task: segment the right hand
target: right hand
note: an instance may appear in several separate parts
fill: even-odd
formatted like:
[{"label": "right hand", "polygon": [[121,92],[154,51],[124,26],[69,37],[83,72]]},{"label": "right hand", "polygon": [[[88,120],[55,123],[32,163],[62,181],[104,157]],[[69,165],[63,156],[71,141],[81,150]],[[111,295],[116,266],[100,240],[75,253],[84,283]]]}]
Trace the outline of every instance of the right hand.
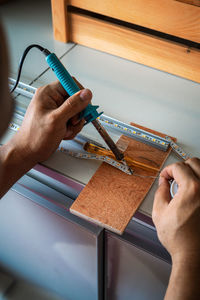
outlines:
[{"label": "right hand", "polygon": [[12,148],[22,156],[24,157],[24,161],[31,161],[35,164],[43,161],[49,158],[49,157],[58,147],[62,139],[73,139],[77,133],[81,130],[84,125],[85,121],[79,119],[80,112],[84,110],[91,100],[92,94],[90,90],[86,89],[81,90],[69,98],[66,92],[59,82],[57,81],[40,88],[39,88],[30,103],[20,129],[11,140]]},{"label": "right hand", "polygon": [[[157,230],[158,236],[161,242],[171,255],[173,261],[190,260],[198,258],[199,260],[200,252],[200,159],[196,158],[191,158],[184,162],[173,164],[168,166],[161,172],[160,177],[158,190],[156,192],[154,202],[152,217]],[[174,179],[178,185],[178,191],[172,200],[170,194],[169,180]]]}]

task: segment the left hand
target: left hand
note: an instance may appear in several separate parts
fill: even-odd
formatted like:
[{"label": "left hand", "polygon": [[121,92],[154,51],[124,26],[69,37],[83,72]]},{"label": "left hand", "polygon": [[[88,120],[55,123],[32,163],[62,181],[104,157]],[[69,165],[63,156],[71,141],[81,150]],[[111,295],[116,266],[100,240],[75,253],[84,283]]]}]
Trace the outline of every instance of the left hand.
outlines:
[{"label": "left hand", "polygon": [[[180,263],[187,261],[191,264],[192,261],[199,261],[200,245],[200,160],[197,158],[191,158],[186,161],[170,165],[163,169],[160,175],[159,186],[155,194],[152,217],[157,230],[158,236],[161,242],[171,255],[174,264],[176,262]],[[171,199],[170,188],[168,180],[173,178],[178,183],[178,190],[173,199]]]}]

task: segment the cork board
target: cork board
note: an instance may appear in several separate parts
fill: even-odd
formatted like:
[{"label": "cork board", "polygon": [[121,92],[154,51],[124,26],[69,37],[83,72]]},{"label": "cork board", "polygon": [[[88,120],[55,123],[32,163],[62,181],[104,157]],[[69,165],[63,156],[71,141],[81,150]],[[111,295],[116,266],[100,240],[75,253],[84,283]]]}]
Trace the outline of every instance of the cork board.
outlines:
[{"label": "cork board", "polygon": [[[87,220],[89,220],[101,226],[119,234],[122,234],[128,223],[147,194],[156,178],[148,177],[149,176],[157,176],[159,172],[148,170],[144,170],[134,166],[134,175],[129,175],[103,162],[94,175],[75,201],[70,208],[70,212]],[[123,141],[129,144],[124,154],[136,160],[161,169],[171,150],[170,148],[165,152],[125,136],[119,138],[120,143]],[[163,137],[166,135],[149,129],[132,123],[130,124]]]}]

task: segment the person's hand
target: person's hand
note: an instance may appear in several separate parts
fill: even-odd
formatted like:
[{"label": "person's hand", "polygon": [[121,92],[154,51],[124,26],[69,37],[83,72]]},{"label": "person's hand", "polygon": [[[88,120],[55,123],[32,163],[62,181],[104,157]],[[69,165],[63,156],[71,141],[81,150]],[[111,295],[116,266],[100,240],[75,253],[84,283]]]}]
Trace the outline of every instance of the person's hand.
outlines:
[{"label": "person's hand", "polygon": [[62,139],[72,139],[82,128],[84,124],[85,120],[79,120],[79,114],[89,103],[91,101],[92,95],[91,91],[87,89],[83,89],[67,99],[67,94],[59,82],[57,81],[40,88],[36,92],[28,108],[21,127],[11,142],[14,143],[13,148],[20,150],[22,155],[36,163],[46,160],[58,147]]},{"label": "person's hand", "polygon": [[[158,236],[161,242],[172,256],[172,261],[179,261],[186,260],[190,261],[194,258],[195,259],[200,256],[200,160],[197,158],[192,158],[182,163],[178,163],[167,166],[160,174],[159,185],[155,195],[152,217],[157,230]],[[178,185],[178,191],[171,200],[169,181],[171,179],[175,179]]]}]

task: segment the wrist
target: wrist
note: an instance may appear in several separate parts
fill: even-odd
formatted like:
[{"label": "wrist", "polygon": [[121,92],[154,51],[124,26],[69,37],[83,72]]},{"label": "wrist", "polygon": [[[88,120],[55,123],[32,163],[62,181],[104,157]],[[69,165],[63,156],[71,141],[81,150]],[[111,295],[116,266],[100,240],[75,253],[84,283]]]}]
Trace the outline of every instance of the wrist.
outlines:
[{"label": "wrist", "polygon": [[198,248],[196,251],[192,251],[188,253],[188,252],[177,253],[173,255],[172,256],[172,266],[177,269],[181,269],[182,267],[187,268],[187,266],[190,268],[200,268],[200,252]]},{"label": "wrist", "polygon": [[22,143],[18,143],[16,137],[15,139],[15,135],[8,143],[2,146],[2,151],[1,149],[2,156],[2,160],[3,168],[6,167],[16,166],[20,169],[28,170],[34,166],[37,162],[37,161],[31,154],[28,148],[24,147]]},{"label": "wrist", "polygon": [[190,253],[184,253],[184,254],[172,256],[172,268],[169,282],[165,297],[164,299],[167,300],[175,299],[178,300],[188,299],[193,300],[199,299],[200,294],[199,293],[199,277],[200,263],[199,254],[197,257],[196,253],[193,257]]}]

